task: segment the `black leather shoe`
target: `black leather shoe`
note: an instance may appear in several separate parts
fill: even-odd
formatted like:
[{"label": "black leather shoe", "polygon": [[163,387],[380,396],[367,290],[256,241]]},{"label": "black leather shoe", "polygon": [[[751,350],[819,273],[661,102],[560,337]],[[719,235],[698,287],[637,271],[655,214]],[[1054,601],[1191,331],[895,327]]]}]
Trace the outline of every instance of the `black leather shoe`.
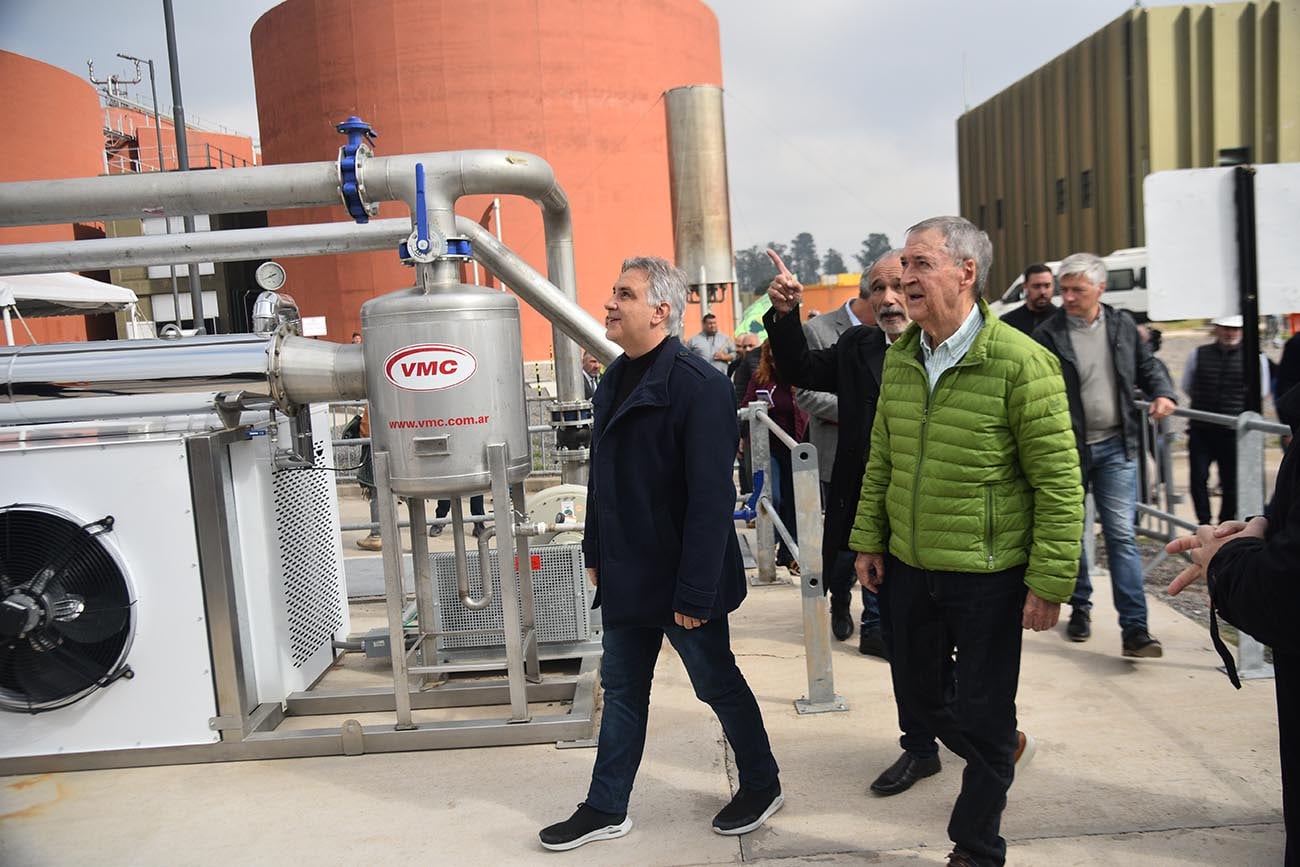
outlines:
[{"label": "black leather shoe", "polygon": [[1090,612],[1084,609],[1073,608],[1066,629],[1068,639],[1075,642],[1082,642],[1087,640],[1091,637],[1090,618]]},{"label": "black leather shoe", "polygon": [[1133,627],[1123,633],[1122,642],[1122,655],[1126,657],[1153,658],[1160,658],[1163,654],[1162,646],[1159,640],[1150,635],[1146,628],[1140,627]]},{"label": "black leather shoe", "polygon": [[938,756],[923,758],[904,752],[900,758],[877,778],[870,786],[871,791],[882,796],[890,796],[906,791],[918,780],[938,773],[942,767]]},{"label": "black leather shoe", "polygon": [[860,629],[859,652],[863,655],[872,656],[887,660],[888,656],[880,629]]},{"label": "black leather shoe", "polygon": [[848,639],[853,634],[854,626],[848,600],[840,601],[832,598],[831,605],[831,626],[834,637],[838,640],[843,641]]}]

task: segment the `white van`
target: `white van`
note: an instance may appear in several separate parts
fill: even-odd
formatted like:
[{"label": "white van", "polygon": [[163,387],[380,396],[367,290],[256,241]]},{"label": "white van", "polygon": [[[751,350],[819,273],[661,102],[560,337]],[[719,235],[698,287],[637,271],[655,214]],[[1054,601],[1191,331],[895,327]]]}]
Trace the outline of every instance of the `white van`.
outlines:
[{"label": "white van", "polygon": [[[1148,308],[1146,281],[1147,251],[1145,247],[1119,249],[1102,258],[1108,268],[1107,287],[1102,297],[1103,302],[1115,308],[1127,310],[1140,322],[1146,321]],[[1024,304],[1023,273],[1015,280],[1001,298],[991,303],[990,308],[995,315],[1002,316]],[[1045,263],[1055,276],[1060,264],[1059,260]],[[1052,301],[1059,306],[1060,300],[1058,294]]]}]

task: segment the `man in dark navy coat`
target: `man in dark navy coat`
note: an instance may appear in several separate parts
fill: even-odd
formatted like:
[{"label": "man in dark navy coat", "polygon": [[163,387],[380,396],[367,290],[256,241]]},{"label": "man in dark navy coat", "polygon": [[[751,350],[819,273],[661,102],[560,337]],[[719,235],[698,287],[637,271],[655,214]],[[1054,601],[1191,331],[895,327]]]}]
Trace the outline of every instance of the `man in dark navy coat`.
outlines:
[{"label": "man in dark navy coat", "polygon": [[594,425],[583,550],[589,578],[597,588],[595,605],[602,609],[604,712],[591,784],[585,801],[569,819],[541,830],[540,838],[546,849],[565,850],[626,834],[632,826],[626,810],[644,746],[654,666],[665,635],[681,657],[698,697],[713,707],[736,757],[740,785],[732,801],[713,818],[712,827],[718,834],[737,835],[756,829],[783,804],[778,772],[756,699],[736,665],[730,646],[727,615],[743,601],[747,587],[733,517],[736,493],[731,473],[739,435],[731,384],[727,377],[684,347],[679,338],[686,293],[685,274],[662,258],[642,257],[626,260],[605,306],[607,337],[625,350],[603,375],[593,399]]}]

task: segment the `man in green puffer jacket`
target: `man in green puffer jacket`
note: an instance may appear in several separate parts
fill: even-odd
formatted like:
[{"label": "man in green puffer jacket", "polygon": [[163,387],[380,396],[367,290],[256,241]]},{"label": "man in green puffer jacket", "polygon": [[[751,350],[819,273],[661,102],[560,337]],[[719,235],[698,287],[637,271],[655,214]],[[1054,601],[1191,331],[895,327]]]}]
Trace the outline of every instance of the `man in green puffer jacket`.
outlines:
[{"label": "man in green puffer jacket", "polygon": [[[1015,704],[1023,628],[1041,631],[1056,625],[1060,604],[1071,597],[1079,560],[1083,513],[1081,477],[1064,384],[1057,359],[1026,336],[992,316],[980,298],[993,254],[987,235],[962,217],[935,217],[910,228],[904,250],[902,286],[914,324],[888,349],[857,517],[850,537],[860,583],[885,595],[894,620],[896,681],[905,693],[897,698],[968,765],[947,829],[955,845],[949,864],[1003,864],[1007,849],[998,829],[1019,750]],[[955,666],[955,694],[944,688]]]}]

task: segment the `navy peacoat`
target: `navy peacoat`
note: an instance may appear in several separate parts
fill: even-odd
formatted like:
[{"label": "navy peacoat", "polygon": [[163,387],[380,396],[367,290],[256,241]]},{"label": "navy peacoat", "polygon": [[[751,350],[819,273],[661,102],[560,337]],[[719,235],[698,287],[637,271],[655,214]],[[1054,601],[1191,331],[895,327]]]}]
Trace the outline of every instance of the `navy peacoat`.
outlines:
[{"label": "navy peacoat", "polygon": [[612,405],[628,360],[624,354],[614,361],[601,379],[593,400],[593,433],[583,549],[586,565],[598,571],[597,601],[605,627],[672,625],[674,612],[714,620],[739,607],[747,588],[734,520],[736,493],[732,471],[738,443],[738,428],[731,381],[670,336],[660,353],[635,389],[615,412]]}]

